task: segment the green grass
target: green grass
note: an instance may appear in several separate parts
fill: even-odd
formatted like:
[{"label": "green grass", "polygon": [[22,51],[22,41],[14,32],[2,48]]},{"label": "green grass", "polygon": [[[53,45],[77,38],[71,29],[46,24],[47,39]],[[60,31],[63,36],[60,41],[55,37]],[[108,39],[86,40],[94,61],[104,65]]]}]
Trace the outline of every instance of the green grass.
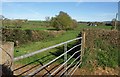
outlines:
[{"label": "green grass", "polygon": [[93,28],[97,29],[95,28],[102,29],[109,29],[109,30],[113,27],[111,26],[107,26],[103,25],[99,26],[90,26],[84,25],[79,27],[81,28],[79,29],[88,28]]},{"label": "green grass", "polygon": [[96,45],[96,50],[94,51],[96,51],[98,56],[96,58],[98,61],[98,65],[105,67],[107,66],[108,67],[114,67],[118,66],[118,54],[119,50],[115,45],[111,45],[105,41],[100,39],[98,39],[95,41]]},{"label": "green grass", "polygon": [[97,39],[94,41],[95,45],[94,49],[91,50],[88,48],[85,49],[85,54],[83,58],[83,61],[82,66],[89,68],[91,70],[93,70],[93,68],[100,66],[104,68],[107,67],[115,68],[118,67],[118,56],[119,48],[114,45],[109,44],[107,41],[101,39]]},{"label": "green grass", "polygon": [[[42,41],[37,42],[33,42],[29,44],[22,45],[19,47],[17,47],[15,48],[15,54],[14,52],[15,57],[28,53],[39,50],[43,48],[48,47],[53,45],[58,44],[65,41],[75,38],[76,38],[76,37],[79,33],[81,31],[68,31],[66,32],[62,35],[60,35],[54,38],[52,38]],[[52,55],[43,59],[40,59],[41,62],[44,62],[44,60],[49,60],[45,62],[45,63],[50,61],[56,57],[56,56],[53,55],[48,52],[57,52],[57,51],[56,47],[55,49],[52,49],[48,51],[43,52],[34,56],[30,58],[27,58],[23,60],[21,61],[23,62],[19,61],[19,63],[25,63],[26,64],[28,62],[33,61],[38,58],[41,58],[47,55]],[[62,59],[61,61],[61,59],[57,62],[60,62],[64,60]],[[16,52],[16,51],[20,51],[18,52]]]},{"label": "green grass", "polygon": [[8,28],[11,29],[24,30],[43,30],[54,29],[52,28],[48,28],[44,27],[34,28],[29,27],[27,28]]},{"label": "green grass", "polygon": [[12,22],[8,24],[9,23],[2,23],[4,24],[3,27],[6,26],[10,29],[14,29],[27,30],[27,29],[32,30],[44,30],[51,29],[52,28],[53,30],[53,27],[49,27],[47,22],[43,21],[28,21],[19,25],[18,26],[22,28],[16,28],[18,27],[14,24],[12,24]]},{"label": "green grass", "polygon": [[37,42],[33,42],[29,44],[21,45],[20,47],[16,47],[15,50],[20,51],[19,53],[15,53],[15,56],[19,56],[23,54],[35,51],[40,49],[54,45],[60,43],[71,39],[76,38],[77,34],[78,33],[80,32],[74,31],[69,31],[67,32],[62,35],[58,36],[54,38],[48,39],[43,41]]},{"label": "green grass", "polygon": [[[64,42],[68,40],[70,40],[76,38],[81,31],[82,29],[87,28],[100,28],[104,29],[108,29],[112,28],[108,26],[103,26],[93,27],[87,26],[83,24],[79,25],[75,30],[69,30],[65,32],[65,33],[54,38],[50,38],[42,41],[29,43],[22,45],[19,47],[15,47],[15,52],[14,53],[15,57],[25,54],[39,50],[43,48],[45,48],[53,45],[58,44],[62,42]],[[25,63],[26,64],[28,62],[33,61],[38,58],[39,58],[42,63],[43,61],[43,64],[45,60],[45,63],[50,61],[56,57],[56,56],[50,53],[50,52],[54,53],[59,51],[60,52],[64,52],[62,51],[57,50],[59,49],[57,48],[53,48],[55,49],[51,49],[51,50],[40,53],[32,57],[24,59],[24,60],[19,61],[19,63]],[[62,59],[61,59],[57,62],[61,62],[64,60]],[[42,57],[47,56],[44,58]],[[41,57],[43,59],[40,59]],[[41,28],[40,30],[42,30]]]},{"label": "green grass", "polygon": [[[22,27],[20,28],[9,28],[11,29],[15,29],[28,30],[26,29],[33,30],[42,30],[55,29],[53,27],[49,26],[49,24],[47,22],[43,21],[29,21],[27,22],[21,24],[23,25],[19,25]],[[107,29],[111,29],[111,26],[107,26],[103,25],[99,26],[95,27],[97,26],[89,26],[85,25],[83,26],[79,26],[78,30],[79,29],[88,28],[96,28]],[[11,24],[10,25],[8,24],[4,24],[11,27],[15,27],[16,25],[15,26]],[[82,25],[84,24],[79,24]]]}]

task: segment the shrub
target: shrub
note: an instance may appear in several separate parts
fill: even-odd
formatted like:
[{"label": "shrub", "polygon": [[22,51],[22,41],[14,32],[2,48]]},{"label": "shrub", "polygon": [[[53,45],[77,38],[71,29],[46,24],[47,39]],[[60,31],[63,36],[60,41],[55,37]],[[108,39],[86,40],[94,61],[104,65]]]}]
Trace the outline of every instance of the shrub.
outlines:
[{"label": "shrub", "polygon": [[96,45],[95,49],[96,48],[95,52],[97,52],[97,54],[96,58],[98,62],[98,65],[105,67],[105,66],[110,67],[114,67],[118,66],[118,52],[119,52],[118,48],[110,44],[106,41],[104,41],[100,39],[96,39],[95,44],[96,42],[95,46]]},{"label": "shrub", "polygon": [[75,20],[71,19],[71,18],[67,13],[60,11],[59,15],[55,16],[57,17],[52,17],[51,21],[51,25],[57,29],[58,30],[65,30],[74,29],[78,24]]},{"label": "shrub", "polygon": [[96,66],[94,65],[100,66],[107,67],[105,66],[110,67],[118,67],[118,63],[120,66],[120,61],[119,57],[120,53],[119,50],[120,52],[120,32],[116,30],[111,30],[95,29],[84,29],[85,34],[86,33],[85,37],[86,35],[85,40],[85,49],[87,49],[87,51],[85,51],[85,55],[83,59],[86,64],[85,66],[87,66],[91,64],[93,65],[91,66]]},{"label": "shrub", "polygon": [[24,44],[30,42],[44,40],[49,38],[53,38],[55,36],[49,32],[45,31],[30,30],[24,30],[10,29],[3,29],[2,32],[2,40],[4,41],[8,41],[13,42],[16,44],[14,45],[19,45]]}]

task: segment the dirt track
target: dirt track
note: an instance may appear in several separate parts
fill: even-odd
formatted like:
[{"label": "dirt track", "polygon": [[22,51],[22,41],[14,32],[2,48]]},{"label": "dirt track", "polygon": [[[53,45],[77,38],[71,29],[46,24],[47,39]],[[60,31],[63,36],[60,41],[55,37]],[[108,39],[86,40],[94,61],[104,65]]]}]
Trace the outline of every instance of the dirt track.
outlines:
[{"label": "dirt track", "polygon": [[[87,68],[78,68],[73,75],[118,75],[119,71],[118,70],[120,69],[115,70],[112,68],[108,68],[107,66],[104,70],[102,67],[98,67],[93,70],[95,71],[91,71]],[[47,73],[52,73],[54,70],[58,68],[58,66],[61,66],[57,64],[53,64],[49,66],[45,68],[43,68],[45,69],[41,71],[37,74],[35,75],[40,75],[44,77],[45,76],[49,74]],[[18,75],[24,71],[25,71],[30,68],[36,65],[30,65],[28,66],[27,66],[21,69],[14,72],[15,75]],[[27,75],[33,71],[35,71],[39,66],[40,68],[40,65],[36,67],[31,70],[30,70],[23,74],[21,75]],[[18,64],[13,66],[16,68],[22,66]],[[60,70],[61,71],[57,74],[55,75],[60,75],[60,74],[63,70],[64,69]]]},{"label": "dirt track", "polygon": [[[34,71],[39,67],[42,65],[39,65],[38,67],[37,65],[38,64],[34,65],[29,65],[27,66],[18,70],[14,71],[15,76],[16,75],[19,75],[20,74],[28,69],[32,68],[33,67],[34,67],[33,69],[31,70],[29,70],[25,73],[21,75],[27,75],[33,71]],[[53,63],[55,64],[52,64],[49,66],[40,71],[37,75],[48,75],[46,74],[51,73],[59,67],[60,65]],[[75,73],[73,74],[76,75],[80,75],[80,69],[77,69]],[[20,64],[15,64],[14,66],[14,70],[15,69],[21,66]],[[59,75],[64,69],[63,67],[60,71],[61,72],[57,72],[59,73],[55,75]],[[37,66],[35,67],[33,66]]]}]

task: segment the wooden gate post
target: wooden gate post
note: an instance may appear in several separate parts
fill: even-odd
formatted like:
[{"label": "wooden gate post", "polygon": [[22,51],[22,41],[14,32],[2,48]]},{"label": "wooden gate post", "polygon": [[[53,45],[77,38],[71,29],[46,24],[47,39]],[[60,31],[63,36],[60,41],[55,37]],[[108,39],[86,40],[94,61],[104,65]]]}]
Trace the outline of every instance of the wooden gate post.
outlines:
[{"label": "wooden gate post", "polygon": [[12,42],[5,42],[7,43],[2,43],[2,45],[0,45],[0,57],[1,55],[0,61],[0,65],[8,66],[9,70],[10,68],[12,73],[13,65],[13,61],[14,47],[14,43]]},{"label": "wooden gate post", "polygon": [[85,49],[84,51],[85,47],[85,35],[86,37],[85,32],[82,32],[82,39],[81,46],[82,44],[81,49],[81,57],[80,61],[82,62],[82,60],[84,53]]},{"label": "wooden gate post", "polygon": [[[0,73],[0,77],[2,76],[2,68],[1,64],[2,62],[2,49],[0,48]],[[0,46],[1,48],[2,46],[1,40],[0,39]]]}]

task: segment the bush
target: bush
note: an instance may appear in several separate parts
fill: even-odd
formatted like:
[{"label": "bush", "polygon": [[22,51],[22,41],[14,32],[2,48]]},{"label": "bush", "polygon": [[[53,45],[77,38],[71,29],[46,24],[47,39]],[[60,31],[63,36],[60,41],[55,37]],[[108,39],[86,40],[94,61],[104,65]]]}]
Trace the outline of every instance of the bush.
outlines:
[{"label": "bush", "polygon": [[114,67],[118,66],[118,52],[119,52],[118,48],[110,44],[107,44],[109,43],[100,39],[96,39],[95,44],[96,42],[95,46],[96,45],[95,49],[96,48],[95,52],[97,52],[97,54],[96,58],[98,62],[98,65],[105,67],[107,66],[108,67]]},{"label": "bush", "polygon": [[120,32],[116,30],[111,30],[95,29],[84,29],[85,34],[86,32],[85,39],[85,54],[83,59],[84,61],[83,63],[87,64],[84,66],[89,66],[91,64],[92,66],[96,66],[111,67],[118,67],[118,63],[120,66],[120,61],[119,56],[120,54],[119,50],[120,52]]},{"label": "bush", "polygon": [[76,28],[78,24],[75,20],[71,19],[71,17],[66,13],[61,11],[59,14],[60,15],[56,15],[58,16],[52,18],[51,21],[51,26],[55,27],[57,30],[67,30]]},{"label": "bush", "polygon": [[30,30],[24,30],[10,29],[3,29],[2,32],[2,39],[3,41],[7,41],[14,42],[16,46],[19,45],[24,44],[29,42],[38,41],[44,40],[49,38],[53,38],[55,36],[49,32],[45,31]]}]

